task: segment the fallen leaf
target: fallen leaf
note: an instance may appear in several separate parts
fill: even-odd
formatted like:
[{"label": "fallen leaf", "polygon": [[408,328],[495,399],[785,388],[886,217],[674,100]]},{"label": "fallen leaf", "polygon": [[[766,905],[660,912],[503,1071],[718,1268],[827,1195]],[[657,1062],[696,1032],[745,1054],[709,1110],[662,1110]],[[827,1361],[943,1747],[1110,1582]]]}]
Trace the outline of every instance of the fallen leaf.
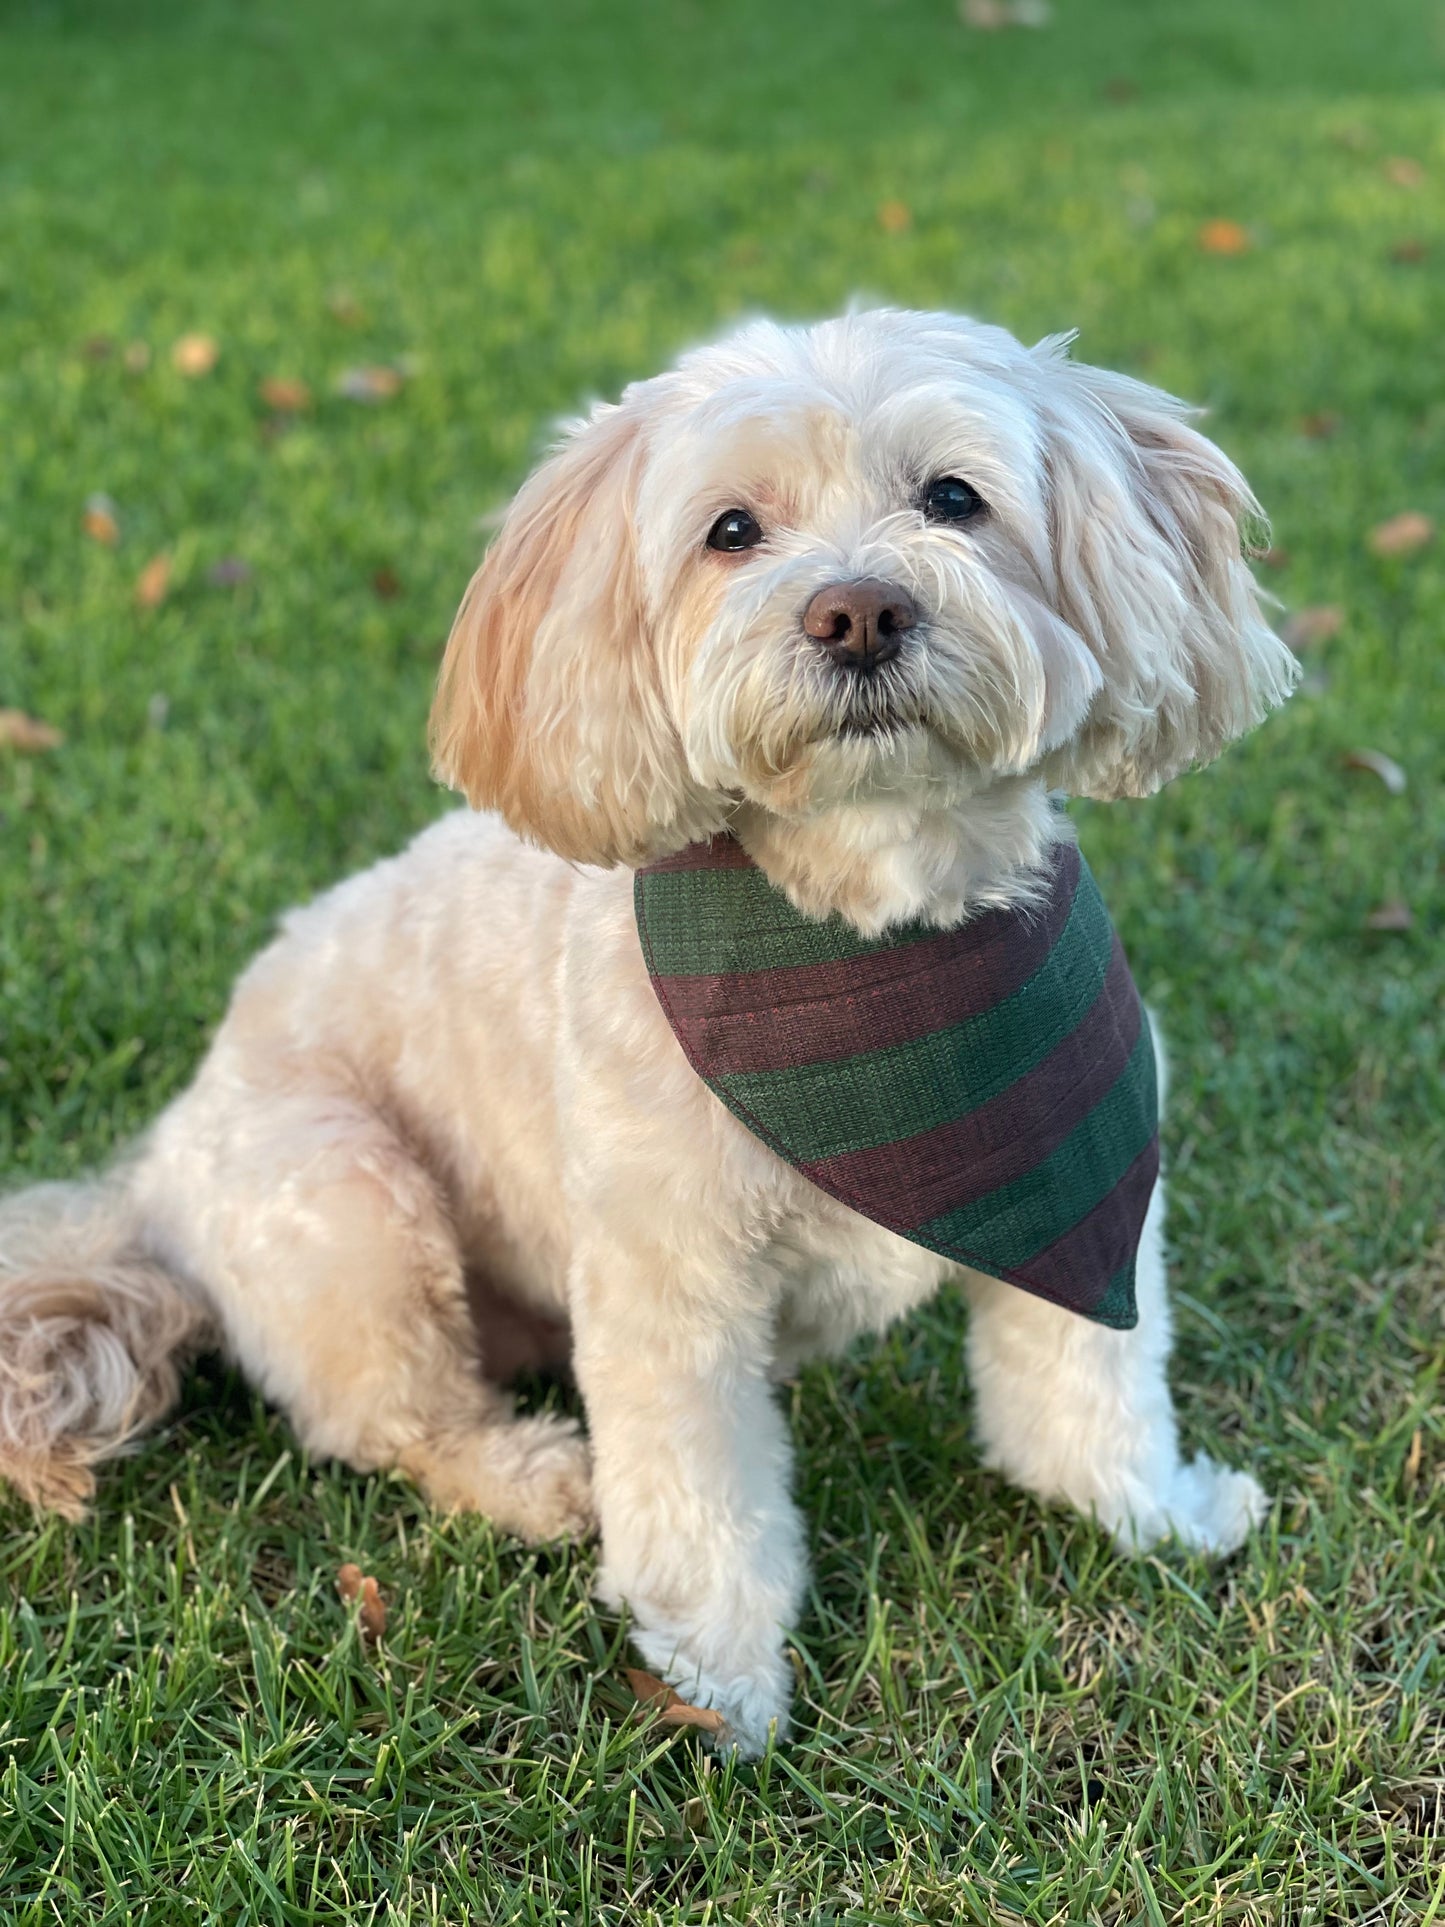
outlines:
[{"label": "fallen leaf", "polygon": [[1397,932],[1410,930],[1413,926],[1413,913],[1407,903],[1398,898],[1387,900],[1366,916],[1365,927],[1375,931]]},{"label": "fallen leaf", "polygon": [[384,600],[394,599],[401,591],[401,581],[392,569],[384,566],[373,573],[372,585],[375,595]]},{"label": "fallen leaf", "polygon": [[888,200],[879,205],[877,212],[878,222],[885,232],[897,234],[906,231],[911,227],[913,218],[911,210],[907,204],[899,200]]},{"label": "fallen leaf", "polygon": [[1412,190],[1421,186],[1425,177],[1425,171],[1422,165],[1412,158],[1397,156],[1385,160],[1384,170],[1388,178],[1396,185]]},{"label": "fallen leaf", "polygon": [[1382,752],[1370,748],[1350,751],[1342,759],[1343,767],[1366,771],[1376,775],[1390,794],[1396,796],[1402,795],[1407,789],[1408,781],[1405,771],[1396,761]]},{"label": "fallen leaf", "polygon": [[688,1727],[715,1734],[722,1732],[727,1724],[718,1709],[698,1707],[686,1702],[666,1683],[640,1669],[626,1668],[624,1674],[637,1701],[652,1711],[663,1726]]},{"label": "fallen leaf", "polygon": [[1369,535],[1369,545],[1373,552],[1383,557],[1395,557],[1411,554],[1427,544],[1433,538],[1434,526],[1430,518],[1417,511],[1406,511],[1376,526]]},{"label": "fallen leaf", "polygon": [[0,709],[0,746],[28,753],[44,752],[59,747],[64,741],[62,733],[51,726],[17,709]]},{"label": "fallen leaf", "polygon": [[87,499],[83,517],[84,532],[94,540],[107,546],[115,546],[119,539],[120,531],[116,505],[108,495],[97,493]]},{"label": "fallen leaf", "polygon": [[303,411],[311,407],[312,397],[308,384],[300,380],[284,377],[268,377],[259,383],[259,396],[267,406],[279,412],[286,413]]},{"label": "fallen leaf", "polygon": [[959,16],[964,25],[978,31],[999,31],[1009,24],[1009,10],[1002,0],[960,0]]},{"label": "fallen leaf", "polygon": [[128,344],[123,355],[123,363],[128,372],[136,374],[144,372],[149,368],[151,360],[151,351],[148,343],[142,340],[137,340]]},{"label": "fallen leaf", "polygon": [[1264,566],[1274,570],[1281,570],[1287,567],[1291,560],[1291,552],[1282,546],[1274,545],[1258,553],[1256,559]]},{"label": "fallen leaf", "polygon": [[189,333],[179,338],[173,346],[171,356],[174,367],[187,378],[197,378],[210,374],[219,359],[219,346],[212,337],[202,333]]},{"label": "fallen leaf", "polygon": [[1334,435],[1341,427],[1341,417],[1333,411],[1318,411],[1305,415],[1300,422],[1300,433],[1311,439],[1326,439]]},{"label": "fallen leaf", "polygon": [[1137,98],[1139,90],[1136,82],[1128,76],[1119,75],[1112,77],[1105,82],[1102,90],[1105,97],[1114,104],[1125,104]]},{"label": "fallen leaf", "polygon": [[1345,611],[1337,605],[1321,605],[1294,610],[1286,619],[1280,632],[1285,643],[1292,650],[1311,647],[1330,639],[1338,633],[1344,624]]},{"label": "fallen leaf", "polygon": [[156,608],[164,599],[169,587],[172,565],[171,557],[163,552],[153,557],[140,573],[135,586],[134,599],[138,607],[149,610]]},{"label": "fallen leaf", "polygon": [[365,403],[375,403],[395,396],[402,387],[404,377],[398,368],[384,365],[373,365],[348,369],[337,379],[336,390],[343,397]]},{"label": "fallen leaf", "polygon": [[87,338],[83,345],[83,352],[86,358],[93,361],[104,361],[110,357],[114,349],[114,342],[109,336],[98,334]]},{"label": "fallen leaf", "polygon": [[378,1583],[373,1576],[364,1575],[356,1565],[347,1562],[338,1569],[336,1583],[341,1600],[348,1605],[360,1600],[358,1621],[364,1638],[373,1643],[383,1638],[386,1628],[386,1609],[380,1595]]},{"label": "fallen leaf", "polygon": [[343,326],[354,327],[360,325],[366,318],[364,308],[347,289],[335,289],[327,296],[327,307],[333,318]]},{"label": "fallen leaf", "polygon": [[207,573],[207,580],[211,585],[221,587],[234,587],[251,580],[254,573],[250,564],[240,557],[225,557],[212,564]]},{"label": "fallen leaf", "polygon": [[1390,250],[1390,258],[1393,263],[1404,265],[1418,264],[1426,258],[1428,251],[1426,244],[1416,237],[1406,237],[1397,242]]},{"label": "fallen leaf", "polygon": [[1204,252],[1226,256],[1237,256],[1249,251],[1252,244],[1249,232],[1239,223],[1230,219],[1216,218],[1205,221],[1198,230],[1198,245]]}]

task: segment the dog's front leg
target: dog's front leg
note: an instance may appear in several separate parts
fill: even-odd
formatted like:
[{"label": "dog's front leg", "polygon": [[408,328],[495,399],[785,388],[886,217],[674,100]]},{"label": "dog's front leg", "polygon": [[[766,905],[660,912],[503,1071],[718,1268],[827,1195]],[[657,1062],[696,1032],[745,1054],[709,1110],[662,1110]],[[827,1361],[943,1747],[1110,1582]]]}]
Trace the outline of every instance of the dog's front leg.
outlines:
[{"label": "dog's front leg", "polygon": [[593,1251],[580,1260],[573,1287],[574,1361],[588,1416],[603,1550],[598,1590],[605,1602],[630,1610],[634,1642],[648,1666],[691,1702],[719,1709],[728,1724],[724,1741],[753,1756],[765,1747],[770,1727],[785,1730],[792,1678],[782,1641],[799,1608],[806,1570],[801,1525],[789,1493],[791,1451],[786,1425],[767,1383],[772,1321],[764,1305],[710,1309],[684,1287],[670,1291],[656,1254]]},{"label": "dog's front leg", "polygon": [[1220,1555],[1236,1549],[1267,1509],[1264,1494],[1252,1475],[1220,1466],[1202,1455],[1186,1462],[1180,1456],[1175,1414],[1166,1376],[1170,1332],[1162,1238],[1163,1184],[1156,1186],[1138,1251],[1136,1290],[1139,1320],[1134,1330],[1112,1331],[1011,1286],[974,1274],[970,1281],[969,1353],[979,1437],[986,1463],[1046,1499],[1067,1501],[1105,1526],[1123,1551],[1141,1550],[1170,1535],[1189,1548]]}]

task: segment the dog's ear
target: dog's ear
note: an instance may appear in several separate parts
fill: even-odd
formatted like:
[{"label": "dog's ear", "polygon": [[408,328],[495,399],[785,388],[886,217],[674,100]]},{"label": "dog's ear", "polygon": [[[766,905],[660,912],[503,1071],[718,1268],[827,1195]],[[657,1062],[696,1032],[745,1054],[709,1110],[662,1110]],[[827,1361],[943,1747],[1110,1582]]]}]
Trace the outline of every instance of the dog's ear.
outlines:
[{"label": "dog's ear", "polygon": [[1064,359],[1064,343],[1050,340],[1035,350],[1041,372],[1051,542],[1059,614],[1086,641],[1104,677],[1077,735],[1044,763],[1048,778],[1072,793],[1106,798],[1147,795],[1189,766],[1206,762],[1289,694],[1298,670],[1292,656],[1263,620],[1242,547],[1245,533],[1264,519],[1244,478],[1220,450],[1188,424],[1186,406],[1144,383]]},{"label": "dog's ear", "polygon": [[464,792],[474,807],[498,809],[518,833],[574,860],[607,865],[640,859],[667,841],[667,826],[679,820],[688,786],[680,748],[663,701],[657,660],[637,566],[634,519],[636,490],[644,455],[648,407],[643,384],[616,406],[601,405],[544,461],[520,490],[455,616],[430,721],[434,768],[441,779]]}]

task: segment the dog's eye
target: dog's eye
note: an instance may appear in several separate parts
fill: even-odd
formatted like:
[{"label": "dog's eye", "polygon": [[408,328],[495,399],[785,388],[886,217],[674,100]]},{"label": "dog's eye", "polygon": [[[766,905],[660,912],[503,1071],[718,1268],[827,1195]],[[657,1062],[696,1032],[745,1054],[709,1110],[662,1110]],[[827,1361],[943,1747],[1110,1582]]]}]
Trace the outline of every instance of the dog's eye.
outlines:
[{"label": "dog's eye", "polygon": [[764,538],[762,529],[754,517],[746,510],[735,508],[727,511],[716,520],[707,537],[707,546],[715,550],[726,552],[742,551],[758,545]]},{"label": "dog's eye", "polygon": [[985,510],[986,505],[975,489],[958,477],[946,476],[931,481],[924,492],[922,505],[925,515],[930,521],[953,524],[959,524],[969,521]]}]

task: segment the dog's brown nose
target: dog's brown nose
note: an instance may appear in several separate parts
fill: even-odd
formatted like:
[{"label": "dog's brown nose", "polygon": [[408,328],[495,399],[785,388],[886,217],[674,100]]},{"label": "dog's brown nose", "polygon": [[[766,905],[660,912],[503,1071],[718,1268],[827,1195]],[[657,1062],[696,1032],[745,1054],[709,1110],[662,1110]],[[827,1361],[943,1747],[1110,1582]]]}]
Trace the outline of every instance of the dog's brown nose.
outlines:
[{"label": "dog's brown nose", "polygon": [[868,669],[892,659],[899,653],[901,635],[918,620],[915,606],[907,593],[895,585],[872,578],[826,586],[815,595],[802,617],[805,632],[817,641],[841,668]]}]

